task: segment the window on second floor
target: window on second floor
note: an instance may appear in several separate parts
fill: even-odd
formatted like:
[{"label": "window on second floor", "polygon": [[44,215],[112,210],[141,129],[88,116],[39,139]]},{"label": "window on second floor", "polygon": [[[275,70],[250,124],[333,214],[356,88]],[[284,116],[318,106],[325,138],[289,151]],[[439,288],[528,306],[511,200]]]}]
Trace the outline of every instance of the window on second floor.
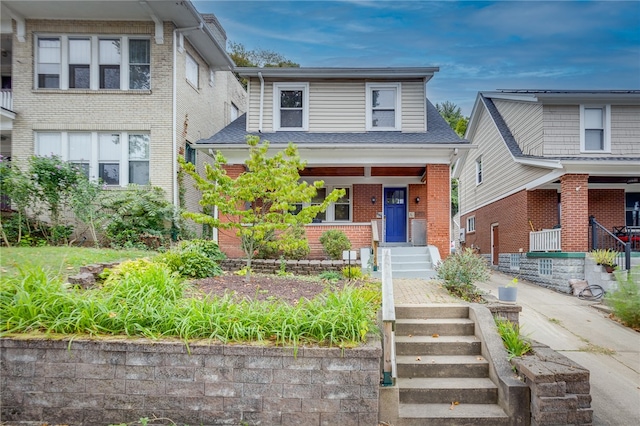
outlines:
[{"label": "window on second floor", "polygon": [[185,153],[184,157],[186,162],[191,164],[196,165],[196,149],[194,149],[189,143],[185,143]]},{"label": "window on second floor", "polygon": [[401,130],[401,87],[400,83],[366,83],[366,129],[370,131],[396,131]]},{"label": "window on second floor", "polygon": [[190,55],[186,53],[186,78],[188,82],[192,84],[196,88],[198,88],[199,74],[199,67],[197,61]]},{"label": "window on second floor", "polygon": [[[124,186],[130,183],[144,185],[149,183],[149,134],[140,132],[37,132],[36,137],[36,155],[45,156],[56,155],[79,166],[90,179],[99,179],[107,185]],[[123,145],[122,141],[127,141]]]},{"label": "window on second floor", "polygon": [[308,83],[274,83],[274,116],[273,118],[275,130],[308,130],[309,99],[309,87]]},{"label": "window on second floor", "polygon": [[475,166],[476,164],[476,185],[482,184],[483,180],[483,172],[482,157],[479,157],[476,161]]},{"label": "window on second floor", "polygon": [[588,106],[580,105],[580,130],[581,152],[610,152],[610,110],[608,106]]},{"label": "window on second floor", "polygon": [[145,38],[121,37],[105,37],[93,35],[83,36],[37,36],[35,87],[55,89],[81,89],[150,90],[150,40]]}]

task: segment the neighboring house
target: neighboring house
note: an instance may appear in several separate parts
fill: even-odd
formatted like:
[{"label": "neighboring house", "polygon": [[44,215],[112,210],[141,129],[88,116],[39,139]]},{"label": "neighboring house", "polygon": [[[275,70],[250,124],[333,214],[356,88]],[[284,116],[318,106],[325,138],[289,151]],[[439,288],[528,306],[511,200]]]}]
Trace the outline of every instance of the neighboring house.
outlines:
[{"label": "neighboring house", "polygon": [[182,154],[202,168],[207,153],[196,153],[191,144],[223,128],[245,109],[246,93],[231,71],[233,63],[225,51],[226,34],[213,15],[201,15],[190,1],[171,2],[167,1],[24,1],[2,0],[2,154],[21,167],[31,155],[59,155],[64,159],[81,165],[89,177],[102,180],[109,188],[124,187],[129,184],[150,184],[161,187],[170,201],[193,210],[199,209],[199,196],[188,181],[181,192],[178,176],[177,155]]},{"label": "neighboring house", "polygon": [[460,178],[459,199],[461,213],[460,238],[464,246],[475,248],[501,270],[510,271],[535,281],[564,290],[568,289],[567,278],[584,278],[584,253],[591,250],[589,218],[593,217],[612,233],[625,227],[632,232],[639,223],[632,209],[640,200],[640,90],[585,91],[535,90],[505,90],[494,92],[479,92],[465,137],[479,148],[463,155],[454,169],[454,177]]},{"label": "neighboring house", "polygon": [[[348,235],[354,251],[372,246],[372,231],[379,229],[379,242],[391,245],[434,245],[444,257],[450,253],[450,169],[453,159],[470,148],[470,144],[457,136],[427,99],[426,85],[438,68],[239,68],[235,71],[248,80],[249,101],[247,113],[211,137],[197,142],[198,150],[218,150],[228,159],[230,175],[242,173],[247,155],[246,135],[258,135],[265,141],[269,141],[271,150],[280,151],[290,143],[296,144],[301,158],[307,162],[307,167],[300,173],[304,181],[324,180],[325,186],[314,201],[319,201],[333,188],[345,188],[346,196],[318,217],[316,222],[305,227],[313,258],[322,258],[319,236],[328,229],[341,229]],[[231,232],[221,232],[219,238],[221,248],[231,256],[241,256],[240,244]]]}]

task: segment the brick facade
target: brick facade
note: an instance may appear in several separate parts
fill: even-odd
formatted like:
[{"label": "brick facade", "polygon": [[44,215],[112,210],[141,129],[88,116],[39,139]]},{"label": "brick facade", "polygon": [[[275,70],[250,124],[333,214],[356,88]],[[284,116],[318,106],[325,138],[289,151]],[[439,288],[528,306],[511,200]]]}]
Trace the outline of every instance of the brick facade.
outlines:
[{"label": "brick facade", "polygon": [[447,164],[426,164],[426,187],[424,191],[426,196],[427,242],[428,244],[436,246],[443,258],[449,254],[450,246],[450,219],[451,215],[450,176],[450,166]]},{"label": "brick facade", "polygon": [[561,181],[561,225],[562,251],[569,252],[585,252],[589,250],[588,243],[589,211],[588,213],[589,201],[588,174],[567,174],[562,176]]}]

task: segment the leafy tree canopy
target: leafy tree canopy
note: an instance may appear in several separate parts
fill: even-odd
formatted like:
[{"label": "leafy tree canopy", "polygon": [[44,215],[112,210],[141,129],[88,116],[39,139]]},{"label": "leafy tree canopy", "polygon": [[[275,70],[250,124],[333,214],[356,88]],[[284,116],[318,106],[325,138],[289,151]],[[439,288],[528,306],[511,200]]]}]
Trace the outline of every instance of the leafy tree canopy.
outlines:
[{"label": "leafy tree canopy", "polygon": [[[288,59],[281,54],[271,50],[257,49],[247,50],[245,46],[241,43],[228,42],[228,53],[231,58],[238,67],[299,67],[300,65]],[[246,79],[240,79],[241,83],[246,87]]]},{"label": "leafy tree canopy", "polygon": [[186,218],[221,229],[234,229],[243,242],[242,247],[247,258],[247,280],[250,280],[251,261],[259,245],[275,232],[281,232],[276,242],[281,250],[290,250],[301,243],[294,233],[286,231],[311,222],[318,213],[326,210],[329,205],[345,195],[344,189],[335,189],[319,204],[309,204],[317,193],[317,189],[323,187],[324,181],[316,181],[311,184],[300,180],[299,171],[305,167],[306,163],[300,159],[296,145],[290,144],[285,150],[272,155],[267,141],[260,143],[260,138],[256,136],[248,136],[249,156],[245,163],[245,171],[236,178],[228,176],[225,168],[226,160],[221,153],[217,154],[213,165],[205,164],[205,177],[199,176],[193,164],[185,162],[183,158],[179,159],[181,166],[194,180],[196,186],[202,193],[201,204],[205,210],[217,205],[218,216],[214,217],[204,213],[190,212],[182,213]]},{"label": "leafy tree canopy", "polygon": [[454,103],[449,101],[446,101],[441,104],[440,103],[436,103],[435,107],[443,118],[444,118],[452,129],[462,138],[465,134],[468,122],[468,117],[465,117],[462,115],[461,108]]}]

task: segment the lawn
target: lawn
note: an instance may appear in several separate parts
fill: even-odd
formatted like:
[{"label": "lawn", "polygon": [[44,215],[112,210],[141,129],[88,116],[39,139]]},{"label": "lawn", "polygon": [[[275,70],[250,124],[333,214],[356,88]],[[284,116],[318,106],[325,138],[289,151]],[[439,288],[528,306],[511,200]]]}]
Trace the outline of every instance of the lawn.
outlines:
[{"label": "lawn", "polygon": [[154,256],[155,252],[136,250],[121,250],[75,247],[58,247],[48,246],[44,247],[0,247],[0,271],[2,276],[16,276],[19,267],[30,265],[41,267],[59,276],[64,279],[68,276],[77,273],[80,267],[85,265],[102,262],[107,262]]}]

